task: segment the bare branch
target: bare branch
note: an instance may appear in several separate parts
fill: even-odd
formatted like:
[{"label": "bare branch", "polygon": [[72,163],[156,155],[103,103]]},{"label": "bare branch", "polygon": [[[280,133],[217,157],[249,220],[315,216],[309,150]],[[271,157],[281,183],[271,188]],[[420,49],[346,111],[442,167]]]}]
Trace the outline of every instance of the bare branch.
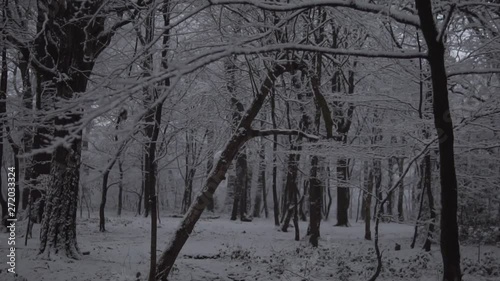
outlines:
[{"label": "bare branch", "polygon": [[373,4],[354,0],[325,0],[307,1],[291,4],[287,3],[266,1],[250,0],[212,0],[208,2],[213,5],[222,5],[239,4],[250,5],[262,9],[271,11],[284,12],[307,8],[313,8],[325,6],[328,7],[342,7],[370,13],[385,15],[400,23],[407,24],[416,27],[420,27],[420,20],[416,15],[404,13],[389,6]]},{"label": "bare branch", "polygon": [[496,74],[500,73],[500,68],[484,68],[482,69],[474,69],[462,70],[452,71],[448,72],[447,77],[449,78],[455,76],[463,75],[476,74]]},{"label": "bare branch", "polygon": [[268,130],[251,130],[249,133],[249,137],[251,137],[264,136],[262,137],[273,135],[288,135],[299,136],[315,141],[319,140],[319,137],[314,135],[308,134],[302,131],[296,130],[288,130],[274,129],[270,129]]}]

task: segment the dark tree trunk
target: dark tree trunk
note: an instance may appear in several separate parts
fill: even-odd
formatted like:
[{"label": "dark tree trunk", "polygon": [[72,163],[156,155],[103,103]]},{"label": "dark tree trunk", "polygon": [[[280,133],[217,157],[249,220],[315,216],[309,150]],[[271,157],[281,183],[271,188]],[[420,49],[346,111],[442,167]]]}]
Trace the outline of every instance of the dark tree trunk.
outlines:
[{"label": "dark tree trunk", "polygon": [[415,222],[414,232],[412,242],[410,246],[413,249],[415,245],[418,234],[418,229],[420,222],[424,205],[424,197],[425,187],[424,187],[427,175],[426,172],[426,167],[425,156],[424,159],[421,164],[420,167],[420,179],[416,187],[422,191],[419,195],[419,204],[417,216]]},{"label": "dark tree trunk", "polygon": [[371,240],[371,228],[370,224],[371,220],[371,202],[373,191],[373,184],[374,178],[373,171],[366,161],[364,164],[364,187],[365,189],[363,197],[364,203],[364,208],[363,213],[364,211],[365,233],[365,240]]},{"label": "dark tree trunk", "polygon": [[[277,149],[278,141],[276,133],[273,137],[273,150],[272,183],[273,205],[274,220],[275,226],[279,226],[279,201],[277,193]],[[273,129],[277,128],[276,122],[275,109],[275,95],[273,87],[271,98],[271,117],[272,121]]]},{"label": "dark tree trunk", "polygon": [[[162,111],[164,100],[152,107],[153,103],[157,102],[159,97],[156,89],[147,92],[148,96],[146,99],[149,109],[148,115],[146,115],[146,120],[150,115],[153,122],[146,127],[146,135],[148,139],[146,146],[146,154],[149,160],[146,171],[148,179],[147,182],[149,186],[145,185],[145,190],[149,190],[149,196],[148,200],[151,208],[151,225],[150,248],[150,258],[149,281],[154,281],[156,276],[157,258],[157,224],[159,216],[158,213],[158,200],[156,192],[157,184],[157,162],[156,155],[157,145],[162,117]],[[170,25],[170,0],[164,0],[161,10],[164,23],[163,39],[162,40],[161,65],[162,71],[168,69],[168,54],[170,34],[170,30],[168,26]],[[146,40],[148,44],[153,41],[155,26],[155,10],[153,5],[151,5],[151,11],[146,18]],[[164,88],[168,89],[170,86],[170,79],[166,78],[158,83],[160,88]],[[146,61],[149,67],[146,69],[152,72],[147,72],[148,76],[152,74],[153,66],[152,54]],[[193,170],[193,178],[195,172]]]},{"label": "dark tree trunk", "polygon": [[229,167],[228,169],[227,176],[227,186],[225,202],[225,208],[223,208],[227,211],[230,211],[232,216],[232,211],[234,200],[236,185],[236,184],[235,166],[233,162]]},{"label": "dark tree trunk", "polygon": [[108,180],[110,171],[112,168],[112,166],[104,172],[103,176],[101,194],[101,201],[99,211],[99,231],[101,232],[105,232],[105,207],[107,199],[108,184]]},{"label": "dark tree trunk", "polygon": [[318,247],[318,239],[320,236],[320,231],[322,199],[322,189],[321,182],[318,176],[318,156],[311,156],[311,166],[309,184],[309,198],[310,210],[309,233],[310,236],[309,241],[313,247]]},{"label": "dark tree trunk", "polygon": [[[398,220],[401,222],[405,221],[404,220],[404,193],[404,180],[401,180],[400,183],[399,187],[397,207],[398,215]],[[398,158],[398,176],[401,178],[403,174],[404,168],[404,158],[400,158],[399,160]]]},{"label": "dark tree trunk", "polygon": [[[7,67],[7,52],[6,45],[2,43],[1,57],[0,92],[0,172],[2,169],[3,160],[4,136],[4,126],[6,115],[6,101],[8,68]],[[8,204],[7,200],[3,197],[2,188],[1,171],[0,174],[0,203],[2,212],[1,222],[6,228],[8,224],[7,218],[9,218],[8,213]],[[3,12],[4,24],[6,20],[6,9],[4,6]],[[17,208],[19,208],[19,202],[17,199],[14,203]],[[19,173],[19,171],[15,171],[13,172]],[[18,193],[16,191],[16,196]]]},{"label": "dark tree trunk", "polygon": [[259,162],[258,177],[257,188],[254,205],[253,213],[253,217],[260,217],[261,209],[261,202],[263,202],[265,214],[266,219],[268,216],[266,186],[266,169],[265,148],[263,139],[261,139],[261,147],[259,151]]},{"label": "dark tree trunk", "polygon": [[350,200],[350,191],[347,180],[348,178],[348,168],[347,159],[342,157],[337,160],[337,186],[338,184],[337,191],[337,222],[336,226],[349,226],[348,213],[349,206]]},{"label": "dark tree trunk", "polygon": [[231,215],[231,220],[236,220],[240,212],[240,219],[245,219],[241,215],[242,206],[240,206],[243,202],[242,198],[246,192],[245,185],[246,187],[247,168],[247,164],[246,153],[243,152],[244,148],[237,156],[235,167],[235,184],[234,197]]},{"label": "dark tree trunk", "polygon": [[[210,129],[207,129],[206,133],[207,137],[208,149],[207,153],[206,174],[207,179],[209,177],[208,176],[213,167],[214,153],[213,145],[212,145],[214,138],[214,131]],[[210,198],[210,200],[207,206],[207,210],[211,212],[215,212],[215,207],[214,198]]]},{"label": "dark tree trunk", "polygon": [[440,240],[443,263],[443,281],[458,281],[462,280],[462,276],[460,264],[460,252],[458,236],[457,207],[458,190],[454,158],[454,136],[452,120],[449,106],[447,77],[445,63],[445,46],[436,26],[432,8],[431,0],[418,0],[416,6],[421,23],[421,27],[428,49],[428,59],[430,66],[433,91],[433,103],[435,127],[439,138],[440,175],[441,193],[441,235]]},{"label": "dark tree trunk", "polygon": [[251,165],[248,165],[248,161],[246,164],[246,174],[244,178],[245,179],[243,187],[244,187],[241,198],[240,211],[240,219],[241,221],[245,221],[247,222],[252,220],[249,216],[249,209],[251,206],[251,192],[252,172],[253,174]]},{"label": "dark tree trunk", "polygon": [[118,160],[119,178],[118,186],[119,190],[118,195],[118,202],[117,215],[120,216],[121,216],[123,205],[123,163],[120,157]]},{"label": "dark tree trunk", "polygon": [[[424,191],[426,192],[427,196],[430,215],[430,220],[429,224],[427,237],[423,247],[428,253],[431,249],[434,231],[434,226],[436,218],[436,213],[434,205],[434,196],[433,196],[431,180],[432,179],[431,164],[431,158],[430,153],[426,154],[424,159],[425,163],[425,172]],[[421,195],[424,196],[424,194]]]},{"label": "dark tree trunk", "polygon": [[[394,173],[394,158],[389,156],[388,161],[388,182],[387,186],[388,186],[387,190],[388,190],[392,189]],[[388,198],[387,203],[387,214],[392,220],[393,210],[393,200],[394,196],[392,195],[394,194],[392,191],[387,194]]]},{"label": "dark tree trunk", "polygon": [[[383,198],[382,197],[381,182],[382,178],[381,161],[380,159],[375,159],[373,163],[374,182],[375,186],[375,194],[377,199],[374,205],[375,205],[373,213],[374,214],[373,218],[376,219],[378,214],[379,209],[383,211],[383,205],[382,208],[379,208],[379,205]],[[380,214],[381,216],[384,214]]]},{"label": "dark tree trunk", "polygon": [[298,168],[298,163],[300,159],[300,155],[292,152],[300,149],[297,147],[292,145],[291,151],[292,151],[288,158],[288,165],[286,181],[285,188],[285,194],[283,195],[286,200],[282,211],[285,216],[281,227],[281,231],[287,232],[295,207],[296,207],[294,203],[296,195],[296,191],[298,190],[297,184]]},{"label": "dark tree trunk", "polygon": [[[76,131],[71,127],[81,121],[83,113],[83,108],[73,108],[69,110],[65,108],[67,102],[74,98],[74,93],[84,93],[92,70],[97,57],[108,44],[112,35],[100,37],[101,33],[104,29],[105,18],[93,15],[99,11],[100,3],[96,2],[90,3],[85,11],[86,15],[74,16],[84,10],[73,9],[71,5],[62,5],[58,2],[38,1],[38,16],[37,29],[40,33],[35,40],[35,55],[44,68],[36,67],[38,85],[37,94],[41,98],[41,91],[45,92],[43,98],[46,108],[37,103],[37,108],[42,110],[40,114],[51,108],[63,111],[52,120],[53,136],[57,139],[66,139],[66,144],[57,146],[52,154],[50,170],[46,161],[51,158],[46,155],[40,154],[35,155],[34,160],[43,160],[40,163],[36,162],[33,170],[44,175],[44,179],[36,178],[38,184],[48,186],[45,209],[41,228],[40,243],[40,253],[49,259],[51,254],[62,253],[71,258],[79,259],[79,252],[76,240],[76,219],[78,199],[81,153],[81,131]],[[37,128],[33,146],[42,145],[47,141],[40,133],[42,126]],[[58,102],[51,104],[51,97],[56,97]],[[51,72],[46,69],[57,69],[57,74]],[[77,19],[69,24],[68,19]],[[45,176],[48,169],[51,177]],[[52,7],[51,11],[47,11],[47,7]],[[53,40],[46,40],[46,38],[57,38]]]}]

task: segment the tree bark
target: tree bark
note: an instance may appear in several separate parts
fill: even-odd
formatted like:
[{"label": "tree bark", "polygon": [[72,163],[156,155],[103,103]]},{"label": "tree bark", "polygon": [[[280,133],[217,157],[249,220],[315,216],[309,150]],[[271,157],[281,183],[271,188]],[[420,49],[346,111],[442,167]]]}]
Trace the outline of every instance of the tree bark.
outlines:
[{"label": "tree bark", "polygon": [[[388,161],[388,185],[387,183],[388,188],[386,189],[390,190],[391,189],[393,184],[394,170],[394,158],[389,156]],[[392,219],[393,211],[393,200],[394,196],[392,191],[387,194],[388,198],[387,205],[387,215],[391,217],[389,218]]]},{"label": "tree bark", "polygon": [[[0,171],[3,163],[4,133],[4,125],[6,116],[6,99],[8,75],[7,60],[7,49],[5,44],[2,44],[1,57],[0,89]],[[8,199],[4,199],[1,187],[3,183],[1,179],[1,171],[0,174],[0,203],[2,212],[1,223],[7,228],[8,224],[7,218],[9,218],[8,213]],[[5,6],[2,12],[4,21],[3,24],[5,24],[6,18],[6,9]],[[19,209],[19,201],[15,199],[15,207]],[[2,40],[5,40],[5,35],[2,31]],[[14,193],[18,196],[18,192]],[[19,170],[14,172],[19,173]]]},{"label": "tree bark", "polygon": [[121,216],[122,211],[123,207],[123,162],[121,158],[118,159],[119,178],[118,186],[119,190],[118,195],[118,200],[117,215],[120,216]]},{"label": "tree bark", "polygon": [[338,184],[337,191],[337,224],[334,226],[349,226],[348,213],[350,198],[350,192],[347,181],[348,177],[348,170],[347,159],[341,156],[337,161],[337,186]]},{"label": "tree bark", "polygon": [[[401,222],[405,221],[404,220],[404,193],[404,181],[402,180],[401,179],[399,187],[397,208],[398,214],[398,220]],[[402,177],[403,172],[404,168],[404,158],[399,158],[398,161],[398,177]]]},{"label": "tree bark", "polygon": [[364,211],[365,233],[365,240],[371,240],[371,224],[370,226],[371,220],[371,199],[373,195],[373,171],[367,161],[365,161],[364,166],[364,185],[365,189],[363,197],[364,203],[364,208],[363,213]]},{"label": "tree bark", "polygon": [[310,210],[309,233],[309,241],[313,247],[318,247],[318,239],[320,236],[320,231],[322,199],[322,189],[321,182],[318,176],[318,156],[311,156],[311,166],[309,182],[309,198]]},{"label": "tree bark", "polygon": [[[273,150],[272,183],[273,205],[274,220],[275,226],[279,226],[279,201],[277,193],[277,151],[278,139],[276,133],[273,137]],[[275,97],[274,88],[273,86],[271,97],[271,116],[273,129],[277,128],[276,122],[275,109]]]},{"label": "tree bark", "polygon": [[[79,252],[76,239],[76,220],[80,174],[81,148],[81,130],[76,131],[71,127],[81,121],[84,109],[80,107],[65,109],[66,103],[73,99],[75,93],[84,93],[95,61],[104,48],[108,45],[112,35],[100,37],[105,25],[105,18],[98,16],[93,16],[98,10],[100,3],[93,2],[84,10],[87,15],[74,16],[77,10],[58,2],[38,1],[38,14],[37,29],[40,33],[35,40],[35,55],[44,68],[36,67],[37,79],[37,93],[39,99],[42,89],[47,96],[43,98],[46,108],[37,103],[37,108],[42,109],[40,114],[44,114],[48,109],[57,109],[64,112],[50,121],[53,129],[53,134],[48,134],[57,139],[65,139],[65,145],[59,145],[54,150],[51,161],[47,162],[51,158],[43,154],[40,160],[35,158],[34,171],[44,174],[44,178],[37,177],[38,184],[42,186],[48,186],[45,209],[41,228],[40,243],[40,253],[47,258],[56,253],[64,253],[71,258],[79,259]],[[36,131],[34,144],[44,144],[47,140],[40,140],[40,130]],[[58,102],[51,104],[51,97],[56,97]],[[68,19],[75,19],[72,24],[68,24]],[[50,172],[50,177],[46,176],[47,168]],[[57,69],[56,73],[46,69]],[[57,38],[54,40],[45,40],[48,38]],[[46,7],[52,7],[51,12]]]},{"label": "tree bark", "polygon": [[434,123],[439,139],[440,174],[441,194],[441,235],[440,239],[441,245],[441,251],[443,262],[443,281],[458,281],[462,280],[462,276],[460,264],[460,252],[458,236],[457,209],[458,190],[454,158],[454,136],[452,120],[450,113],[447,78],[445,63],[445,48],[442,37],[437,30],[430,0],[416,0],[416,6],[421,23],[421,27],[428,49],[428,60],[430,65],[433,94]]}]

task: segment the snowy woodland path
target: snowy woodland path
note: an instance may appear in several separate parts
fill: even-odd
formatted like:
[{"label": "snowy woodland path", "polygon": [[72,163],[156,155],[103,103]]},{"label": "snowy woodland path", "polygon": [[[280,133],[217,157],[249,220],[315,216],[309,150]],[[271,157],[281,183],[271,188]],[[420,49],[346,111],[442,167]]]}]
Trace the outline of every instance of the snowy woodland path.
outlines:
[{"label": "snowy woodland path", "polygon": [[[363,225],[355,223],[350,227],[333,227],[331,221],[323,222],[320,247],[313,250],[306,241],[293,241],[293,228],[287,233],[277,231],[271,220],[258,219],[251,222],[233,222],[226,218],[222,217],[217,219],[202,219],[199,223],[182,251],[169,280],[175,281],[200,280],[298,280],[368,280],[377,265],[372,242],[364,240]],[[134,280],[138,271],[143,276],[148,267],[149,231],[149,218],[137,217],[126,215],[120,218],[111,216],[107,233],[98,232],[98,218],[78,219],[78,242],[82,252],[90,251],[90,255],[84,255],[80,261],[65,260],[49,261],[42,260],[36,257],[39,225],[35,225],[33,239],[29,240],[28,247],[23,246],[23,223],[18,231],[17,272],[28,281],[105,280]],[[414,227],[408,225],[391,223],[381,225],[381,243],[383,251],[384,267],[380,280],[440,280],[440,255],[437,244],[429,254],[417,247],[413,250],[409,248]],[[477,264],[477,247],[463,246],[462,252],[465,276],[464,281],[498,280],[499,276],[481,277],[485,274]],[[163,250],[181,218],[162,217],[162,222],[158,231],[159,242],[158,253]],[[488,264],[499,273],[500,247],[481,247],[482,264]],[[2,272],[6,269],[6,258],[4,254],[0,258]],[[301,236],[305,234],[307,223],[301,221]],[[401,244],[401,251],[394,251],[395,243]],[[5,240],[7,233],[0,233],[0,239]],[[2,273],[2,280],[6,275]]]}]

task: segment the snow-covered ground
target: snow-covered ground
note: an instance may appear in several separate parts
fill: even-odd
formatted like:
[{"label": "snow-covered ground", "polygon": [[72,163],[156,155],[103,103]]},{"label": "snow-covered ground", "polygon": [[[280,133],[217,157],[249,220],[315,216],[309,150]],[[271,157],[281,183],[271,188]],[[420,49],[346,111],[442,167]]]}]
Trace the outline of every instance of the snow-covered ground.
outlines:
[{"label": "snow-covered ground", "polygon": [[[350,227],[333,227],[333,221],[322,222],[320,247],[316,249],[309,248],[307,240],[294,241],[294,229],[290,227],[288,233],[278,232],[270,219],[256,219],[252,222],[233,222],[224,217],[216,219],[205,218],[199,221],[193,233],[181,253],[169,280],[176,281],[199,280],[288,280],[296,281],[309,280],[368,280],[377,266],[372,242],[364,240],[364,225],[356,222]],[[28,241],[28,246],[24,246],[24,222],[19,222],[17,230],[16,271],[20,276],[17,280],[39,281],[96,280],[135,280],[140,271],[140,280],[144,280],[148,268],[149,252],[149,219],[127,215],[120,217],[110,217],[106,226],[108,233],[98,232],[98,218],[78,219],[78,242],[82,252],[90,252],[78,261],[63,259],[48,261],[40,259],[37,255],[39,224],[33,228],[34,238]],[[411,225],[393,224],[381,224],[381,248],[383,252],[383,271],[378,280],[440,280],[441,257],[436,244],[430,253],[426,253],[417,246],[414,250],[409,247],[413,230]],[[481,262],[478,262],[478,246],[463,246],[462,259],[465,280],[475,281],[486,280],[500,280],[500,248],[496,246],[481,246]],[[164,249],[180,219],[163,216],[158,231],[158,255]],[[7,233],[0,233],[1,280],[15,280],[14,276],[7,272]],[[307,227],[307,223],[300,223],[300,231],[303,238]],[[395,251],[395,243],[401,244],[401,251]]]}]

